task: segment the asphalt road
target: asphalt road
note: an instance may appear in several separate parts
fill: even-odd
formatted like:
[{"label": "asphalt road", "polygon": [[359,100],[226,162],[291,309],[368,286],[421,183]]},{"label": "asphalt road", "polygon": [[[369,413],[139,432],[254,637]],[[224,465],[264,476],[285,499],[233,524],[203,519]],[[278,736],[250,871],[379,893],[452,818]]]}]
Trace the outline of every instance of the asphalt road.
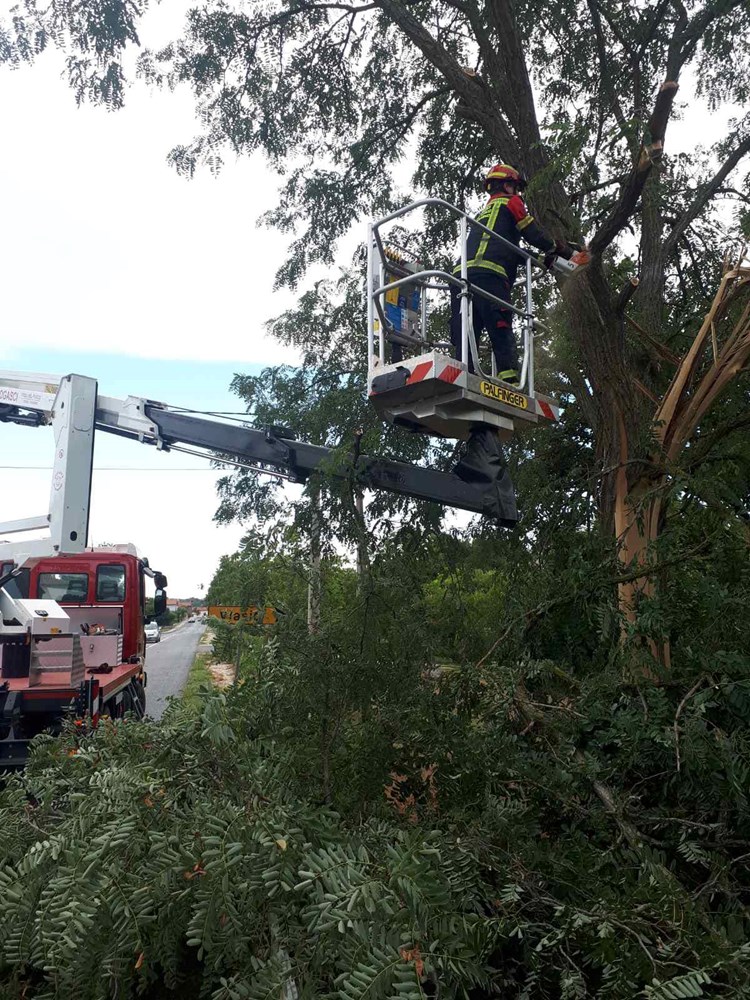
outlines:
[{"label": "asphalt road", "polygon": [[155,719],[160,719],[167,705],[166,698],[179,696],[186,682],[189,670],[194,660],[198,643],[205,630],[205,626],[197,622],[191,624],[182,622],[172,630],[162,633],[161,642],[148,644],[146,658],[147,685],[146,692],[146,714]]}]

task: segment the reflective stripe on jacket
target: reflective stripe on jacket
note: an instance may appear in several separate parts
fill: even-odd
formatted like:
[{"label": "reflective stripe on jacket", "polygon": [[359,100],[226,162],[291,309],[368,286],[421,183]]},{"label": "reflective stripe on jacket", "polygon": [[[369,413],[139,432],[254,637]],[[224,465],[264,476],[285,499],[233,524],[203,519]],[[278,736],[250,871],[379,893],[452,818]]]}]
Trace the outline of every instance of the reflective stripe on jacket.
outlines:
[{"label": "reflective stripe on jacket", "polygon": [[[511,197],[500,195],[492,196],[485,207],[476,215],[476,220],[515,246],[519,245],[521,236],[534,246],[546,253],[553,251],[556,244],[535,221],[529,212],[522,198],[516,194]],[[509,280],[511,285],[515,279],[516,270],[523,258],[506,245],[492,238],[489,234],[470,224],[467,246],[468,266],[469,272],[494,273]],[[460,264],[454,268],[454,274],[460,274]]]}]

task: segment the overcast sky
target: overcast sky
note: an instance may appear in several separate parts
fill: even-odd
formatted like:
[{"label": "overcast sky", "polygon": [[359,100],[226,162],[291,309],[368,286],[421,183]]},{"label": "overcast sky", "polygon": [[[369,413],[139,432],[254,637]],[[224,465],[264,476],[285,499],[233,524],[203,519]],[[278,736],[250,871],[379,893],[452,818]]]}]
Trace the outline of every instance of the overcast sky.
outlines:
[{"label": "overcast sky", "polygon": [[[0,254],[3,308],[0,329],[0,368],[91,375],[106,395],[140,395],[198,409],[238,409],[238,400],[227,391],[234,371],[254,372],[264,365],[295,361],[295,355],[264,335],[263,323],[294,302],[291,292],[273,292],[273,277],[286,252],[287,238],[256,226],[257,217],[276,202],[278,182],[259,157],[228,161],[217,178],[202,170],[191,182],[177,176],[165,159],[171,147],[194,136],[194,104],[190,92],[162,93],[138,84],[128,93],[126,109],[115,114],[90,105],[76,108],[72,93],[61,78],[61,56],[50,51],[32,67],[0,71],[0,180],[4,194]],[[213,522],[216,474],[198,459],[160,453],[100,434],[96,452],[91,527],[92,542],[132,541],[169,577],[172,596],[197,595],[201,584],[207,587],[221,555],[236,550],[242,526],[217,527]],[[3,487],[0,520],[34,515],[47,511],[52,432],[0,425]],[[692,100],[690,121],[669,127],[668,152],[674,153],[723,134],[732,108],[711,115]],[[141,43],[156,47],[179,33],[182,15],[190,0],[171,0],[152,9],[141,27]],[[13,3],[0,0],[3,14]]]},{"label": "overcast sky", "polygon": [[[198,409],[238,410],[240,401],[228,392],[233,372],[254,372],[264,365],[296,361],[295,355],[264,335],[263,323],[294,302],[291,293],[273,293],[273,277],[286,252],[287,238],[256,226],[256,218],[275,202],[277,181],[260,159],[228,160],[218,179],[203,171],[190,181],[178,177],[165,159],[173,144],[189,140],[195,132],[193,102],[189,93],[158,93],[136,84],[123,111],[112,113],[88,105],[78,109],[60,74],[60,56],[50,52],[33,67],[0,71],[0,180],[4,194],[0,266],[3,308],[0,329],[0,368],[64,374],[73,370],[97,378],[102,394],[140,395]],[[182,455],[166,455],[100,434],[96,450],[91,530],[92,542],[131,541],[168,575],[173,596],[197,595],[201,584],[207,587],[221,555],[236,550],[243,528],[214,525],[216,473],[205,462]],[[3,487],[0,521],[47,512],[52,432],[0,425]],[[172,2],[152,12],[142,31],[143,44],[159,44],[180,30],[179,5]]]}]

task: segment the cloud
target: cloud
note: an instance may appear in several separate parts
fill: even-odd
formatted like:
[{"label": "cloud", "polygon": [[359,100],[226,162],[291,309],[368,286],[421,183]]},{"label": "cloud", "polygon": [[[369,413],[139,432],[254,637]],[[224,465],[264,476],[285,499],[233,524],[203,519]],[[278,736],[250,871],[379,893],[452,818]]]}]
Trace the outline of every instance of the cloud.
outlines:
[{"label": "cloud", "polygon": [[136,86],[125,109],[112,114],[95,107],[76,108],[71,92],[59,78],[59,58],[52,52],[33,67],[0,73],[0,102],[4,108],[2,139],[5,150],[14,150],[0,162],[0,180],[6,195],[0,256],[4,288],[4,312],[0,356],[10,357],[18,342],[42,347],[106,351],[146,357],[236,360],[261,363],[296,362],[299,356],[264,334],[264,322],[293,304],[293,294],[273,291],[274,276],[287,251],[288,236],[256,227],[256,219],[276,198],[277,181],[259,156],[228,162],[218,178],[202,171],[191,181],[178,177],[165,158],[172,145],[188,140],[195,132],[193,99],[188,92],[163,93]]}]

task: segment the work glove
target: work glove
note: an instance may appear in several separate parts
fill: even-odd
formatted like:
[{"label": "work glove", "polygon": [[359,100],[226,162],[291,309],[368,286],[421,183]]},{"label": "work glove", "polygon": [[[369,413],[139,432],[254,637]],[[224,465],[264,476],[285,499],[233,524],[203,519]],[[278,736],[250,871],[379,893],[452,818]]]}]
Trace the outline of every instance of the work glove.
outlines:
[{"label": "work glove", "polygon": [[541,267],[548,271],[552,269],[557,255],[555,251],[551,251],[545,254],[543,253],[537,256],[536,260],[540,267]]},{"label": "work glove", "polygon": [[568,260],[572,258],[574,250],[567,242],[560,239],[555,240],[555,248],[554,252],[556,255]]}]

